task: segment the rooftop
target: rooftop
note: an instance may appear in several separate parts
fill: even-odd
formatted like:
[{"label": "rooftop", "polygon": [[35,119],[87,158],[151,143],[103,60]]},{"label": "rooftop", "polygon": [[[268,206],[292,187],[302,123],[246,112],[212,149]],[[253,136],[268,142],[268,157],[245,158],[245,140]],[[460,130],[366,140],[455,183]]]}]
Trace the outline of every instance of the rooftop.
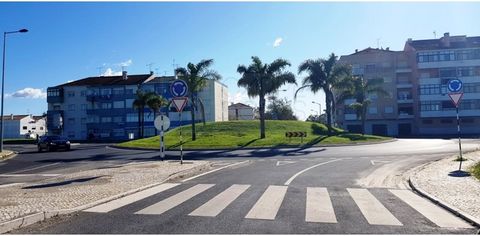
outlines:
[{"label": "rooftop", "polygon": [[413,40],[409,39],[406,43],[417,50],[426,50],[445,49],[468,48],[480,47],[480,37],[468,37],[464,35],[450,36],[449,33],[445,33],[444,36],[438,39],[418,40]]},{"label": "rooftop", "polygon": [[138,75],[127,75],[127,79],[123,79],[123,75],[117,76],[106,76],[90,77],[63,84],[57,86],[55,87],[72,86],[84,86],[107,85],[135,85],[139,84],[144,83],[154,78],[155,76],[151,74],[142,74]]}]

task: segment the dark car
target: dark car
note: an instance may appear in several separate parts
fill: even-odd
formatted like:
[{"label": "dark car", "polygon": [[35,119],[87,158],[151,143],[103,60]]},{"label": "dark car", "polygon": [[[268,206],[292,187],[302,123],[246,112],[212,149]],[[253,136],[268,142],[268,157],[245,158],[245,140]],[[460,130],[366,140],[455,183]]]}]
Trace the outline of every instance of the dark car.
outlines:
[{"label": "dark car", "polygon": [[70,150],[70,142],[67,138],[60,136],[50,136],[46,135],[48,136],[42,136],[38,142],[37,146],[40,153],[43,150],[51,151],[61,149]]}]

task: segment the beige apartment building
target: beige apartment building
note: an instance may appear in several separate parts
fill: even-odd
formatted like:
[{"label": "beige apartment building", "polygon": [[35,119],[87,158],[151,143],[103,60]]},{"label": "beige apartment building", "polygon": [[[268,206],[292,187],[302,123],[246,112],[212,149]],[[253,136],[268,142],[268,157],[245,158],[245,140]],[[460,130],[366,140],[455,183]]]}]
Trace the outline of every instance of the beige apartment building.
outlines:
[{"label": "beige apartment building", "polygon": [[[480,37],[453,36],[446,33],[439,39],[417,40],[408,39],[402,51],[394,51],[387,49],[378,49],[368,48],[340,58],[340,63],[351,64],[353,75],[362,76],[366,79],[375,78],[383,78],[384,82],[383,88],[391,94],[387,97],[379,96],[375,94],[368,95],[372,102],[367,111],[366,133],[393,136],[452,136],[457,134],[456,117],[455,108],[448,95],[447,86],[448,81],[452,79],[460,79],[463,83],[463,91],[464,95],[459,108],[462,126],[462,134],[469,135],[480,135]],[[348,100],[341,104],[337,104],[337,124],[346,129],[353,132],[361,132],[361,123],[355,113],[349,106],[355,100]]]}]

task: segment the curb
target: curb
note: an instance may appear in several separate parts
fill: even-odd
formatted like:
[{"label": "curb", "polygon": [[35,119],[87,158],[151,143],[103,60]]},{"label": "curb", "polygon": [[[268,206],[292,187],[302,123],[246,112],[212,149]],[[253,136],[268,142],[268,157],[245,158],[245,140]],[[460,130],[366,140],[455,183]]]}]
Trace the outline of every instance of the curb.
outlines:
[{"label": "curb", "polygon": [[[354,142],[346,144],[327,144],[315,145],[306,147],[302,146],[291,146],[285,145],[287,146],[264,147],[257,147],[235,148],[217,148],[219,149],[212,148],[204,149],[194,148],[188,149],[190,148],[184,148],[183,151],[228,151],[247,150],[270,149],[289,149],[287,148],[294,149],[300,149],[298,148],[304,149],[311,148],[332,147],[351,146],[370,145],[388,143],[397,141],[399,139],[393,138],[392,139],[373,142]],[[130,147],[126,147],[115,145],[109,145],[108,148],[111,148],[127,150],[153,151],[158,151],[158,148],[152,148]],[[179,151],[179,149],[166,149],[166,151]]]},{"label": "curb", "polygon": [[480,228],[480,219],[479,219],[464,212],[455,207],[454,207],[430,194],[420,188],[415,186],[415,183],[412,177],[409,177],[408,183],[412,190],[416,192],[420,195],[428,199],[434,203],[440,206],[446,210],[450,212],[468,222],[474,225],[479,228]]},{"label": "curb", "polygon": [[210,162],[206,163],[193,168],[174,173],[168,176],[165,180],[155,183],[140,187],[129,191],[105,198],[80,206],[74,208],[58,210],[46,212],[40,212],[29,215],[9,221],[0,224],[0,234],[1,234],[42,221],[57,216],[61,215],[68,214],[86,209],[107,202],[129,195],[157,186],[175,178],[184,176],[192,174],[198,171],[210,166]]},{"label": "curb", "polygon": [[14,151],[10,151],[12,152],[3,156],[0,156],[0,162],[3,161],[10,159],[15,157],[18,153]]}]

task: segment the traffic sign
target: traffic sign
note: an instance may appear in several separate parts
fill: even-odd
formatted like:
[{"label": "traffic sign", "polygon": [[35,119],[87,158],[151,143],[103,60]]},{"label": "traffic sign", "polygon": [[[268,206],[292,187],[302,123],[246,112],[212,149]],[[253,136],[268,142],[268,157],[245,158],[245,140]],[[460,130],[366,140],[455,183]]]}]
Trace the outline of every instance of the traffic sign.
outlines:
[{"label": "traffic sign", "polygon": [[451,79],[450,81],[449,79],[448,86],[447,85],[449,92],[455,93],[460,92],[462,88],[462,84],[461,80],[457,79]]},{"label": "traffic sign", "polygon": [[176,98],[172,98],[172,102],[175,107],[177,110],[177,112],[182,112],[187,103],[188,99],[187,97],[174,97]]},{"label": "traffic sign", "polygon": [[163,130],[167,130],[170,126],[170,120],[167,116],[161,115],[159,116],[157,116],[154,121],[155,128],[158,130],[162,130],[162,126],[163,126]]},{"label": "traffic sign", "polygon": [[455,106],[456,107],[458,107],[460,100],[462,99],[463,93],[450,93],[448,94]]},{"label": "traffic sign", "polygon": [[181,80],[178,79],[178,80],[173,81],[170,87],[171,93],[173,97],[183,97],[187,95],[188,89],[187,83],[185,81]]}]

